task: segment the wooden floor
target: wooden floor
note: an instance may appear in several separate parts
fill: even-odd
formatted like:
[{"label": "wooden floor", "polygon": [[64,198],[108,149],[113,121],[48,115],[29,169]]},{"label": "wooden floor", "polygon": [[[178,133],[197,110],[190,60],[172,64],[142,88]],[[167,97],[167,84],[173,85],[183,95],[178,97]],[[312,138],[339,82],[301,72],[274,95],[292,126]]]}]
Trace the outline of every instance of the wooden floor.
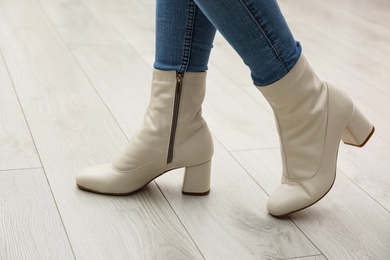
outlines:
[{"label": "wooden floor", "polygon": [[75,174],[83,167],[112,160],[140,124],[149,96],[154,47],[154,0],[0,0],[0,259],[217,259],[303,259],[307,260],[340,259],[390,259],[390,2],[386,0],[280,0],[280,4],[296,38],[301,41],[306,55],[320,76],[343,87],[375,125],[377,130],[371,141],[362,150],[342,145],[339,152],[337,180],[333,189],[322,201],[310,208],[282,219],[276,219],[268,215],[265,207],[268,196],[280,181],[281,166],[278,138],[270,108],[258,91],[252,86],[248,70],[226,42],[218,35],[212,53],[204,115],[213,133],[216,147],[212,179],[212,192],[207,197],[191,197],[181,195],[182,170],[176,170],[159,178],[135,195],[124,197],[99,196],[76,189]]}]

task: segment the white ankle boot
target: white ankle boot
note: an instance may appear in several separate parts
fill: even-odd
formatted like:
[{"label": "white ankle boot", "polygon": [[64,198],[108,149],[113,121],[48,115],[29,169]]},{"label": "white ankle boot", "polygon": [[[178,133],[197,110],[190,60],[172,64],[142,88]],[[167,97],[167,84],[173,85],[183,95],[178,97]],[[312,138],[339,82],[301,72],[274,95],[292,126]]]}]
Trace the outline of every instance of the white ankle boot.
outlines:
[{"label": "white ankle boot", "polygon": [[114,195],[126,195],[137,191],[154,179],[164,173],[173,169],[186,167],[182,193],[193,195],[207,195],[210,189],[210,176],[211,160],[213,153],[213,141],[209,130],[201,113],[201,105],[204,99],[206,72],[180,74],[173,71],[166,71],[154,70],[151,97],[143,122],[137,133],[133,136],[124,150],[112,163],[90,167],[83,170],[77,175],[77,184],[79,188],[96,193]]},{"label": "white ankle boot", "polygon": [[337,155],[340,139],[347,144],[362,147],[368,140],[374,132],[374,127],[361,113],[354,105],[347,94],[331,85],[320,80],[314,72],[303,55],[302,55],[292,70],[284,77],[278,81],[266,87],[258,87],[273,108],[279,134],[283,166],[282,184],[278,186],[269,199],[267,207],[270,214],[274,216],[281,216],[301,210],[312,205],[321,199],[331,188],[335,180]]}]

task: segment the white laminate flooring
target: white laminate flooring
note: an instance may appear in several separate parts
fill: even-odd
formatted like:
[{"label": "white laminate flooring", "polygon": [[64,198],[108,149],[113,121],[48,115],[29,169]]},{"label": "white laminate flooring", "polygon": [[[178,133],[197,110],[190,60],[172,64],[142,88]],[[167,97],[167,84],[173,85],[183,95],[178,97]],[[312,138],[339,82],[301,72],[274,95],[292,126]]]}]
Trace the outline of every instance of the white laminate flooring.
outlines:
[{"label": "white laminate flooring", "polygon": [[383,0],[328,0],[279,0],[280,5],[295,37],[302,43],[305,54],[321,77],[343,87],[375,125],[377,130],[371,141],[362,149],[340,145],[337,180],[331,192],[316,205],[285,218],[275,219],[266,213],[267,198],[280,180],[281,165],[278,138],[271,109],[258,90],[252,86],[249,71],[238,56],[219,34],[216,38],[210,64],[206,99],[203,108],[215,141],[215,152],[212,169],[212,192],[206,197],[182,196],[181,189],[183,170],[178,169],[160,177],[136,194],[124,197],[101,196],[76,189],[75,174],[83,167],[112,160],[140,125],[149,97],[154,47],[154,22],[155,0],[0,0],[0,259],[205,259],[209,260],[242,259],[300,259],[304,260],[345,259],[390,260],[390,122],[390,90],[387,85],[390,81],[390,2]]}]

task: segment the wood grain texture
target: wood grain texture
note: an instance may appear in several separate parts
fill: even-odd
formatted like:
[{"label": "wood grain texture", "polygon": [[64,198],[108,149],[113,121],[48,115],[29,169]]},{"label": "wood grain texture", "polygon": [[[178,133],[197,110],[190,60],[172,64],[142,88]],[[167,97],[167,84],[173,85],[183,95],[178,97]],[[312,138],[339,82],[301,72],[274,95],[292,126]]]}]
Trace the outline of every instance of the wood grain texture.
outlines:
[{"label": "wood grain texture", "polygon": [[42,169],[0,171],[0,243],[1,247],[0,254],[0,259],[74,259],[72,251],[49,187]]},{"label": "wood grain texture", "polygon": [[[348,4],[333,0],[327,3],[327,7],[320,1],[308,1],[300,0],[294,5],[288,5],[283,9],[288,12],[287,19],[292,21],[291,23],[292,30],[297,33],[298,38],[314,47],[315,46],[323,52],[324,56],[327,56],[333,60],[335,64],[341,64],[346,67],[352,66],[355,72],[355,76],[369,84],[374,78],[376,82],[388,82],[390,78],[389,74],[380,68],[387,65],[387,60],[382,57],[389,57],[390,53],[388,27],[387,22],[389,18],[390,4],[383,4],[379,1],[375,3],[366,0],[362,1],[354,7],[350,3]],[[377,89],[389,95],[390,91],[377,85],[372,85],[371,88]],[[369,46],[369,51],[365,51],[365,46]],[[307,23],[308,20],[313,22]]]},{"label": "wood grain texture", "polygon": [[63,39],[68,44],[91,44],[95,45],[106,44],[125,44],[125,39],[120,34],[101,14],[90,7],[82,1],[76,0],[67,1],[61,0],[39,0],[40,5],[41,4],[47,15],[53,23]]},{"label": "wood grain texture", "polygon": [[206,100],[204,104],[204,114],[206,118],[214,136],[222,143],[227,150],[231,151],[236,150],[257,149],[274,148],[279,146],[278,138],[275,134],[276,129],[273,115],[269,110],[269,108],[258,102],[255,99],[261,96],[260,90],[253,94],[257,97],[252,99],[246,92],[224,75],[219,69],[211,68],[213,70],[209,72],[208,83],[206,93]]},{"label": "wood grain texture", "polygon": [[154,61],[154,49],[156,40],[154,35],[155,29],[155,1],[135,1],[119,0],[115,1],[105,0],[82,0],[87,4],[105,16],[110,22],[123,36],[126,40],[147,62],[151,66]]},{"label": "wood grain texture", "polygon": [[10,78],[2,56],[0,51],[0,170],[27,168],[41,167],[41,165],[32,139],[21,109]]},{"label": "wood grain texture", "polygon": [[[219,32],[217,32],[214,43],[214,47],[211,54],[210,61],[211,65],[219,69],[224,75],[227,78],[231,81],[239,85],[253,85],[253,83],[250,74],[250,69],[244,63],[242,59],[222,36]],[[209,68],[212,70],[212,67]]]},{"label": "wood grain texture", "polygon": [[374,136],[370,142],[362,149],[352,149],[355,147],[341,146],[339,153],[341,159],[338,164],[338,168],[355,183],[385,208],[390,212],[390,178],[388,172],[390,165],[390,156],[388,151],[390,151],[390,144],[378,136]]},{"label": "wood grain texture", "polygon": [[143,119],[144,113],[149,101],[150,88],[152,77],[152,70],[131,46],[70,46],[71,50],[101,98],[108,107],[115,119],[129,138],[133,135],[140,125]]},{"label": "wood grain texture", "polygon": [[299,258],[291,258],[291,260],[326,260],[327,258],[322,255],[317,255],[319,256],[311,256]]}]

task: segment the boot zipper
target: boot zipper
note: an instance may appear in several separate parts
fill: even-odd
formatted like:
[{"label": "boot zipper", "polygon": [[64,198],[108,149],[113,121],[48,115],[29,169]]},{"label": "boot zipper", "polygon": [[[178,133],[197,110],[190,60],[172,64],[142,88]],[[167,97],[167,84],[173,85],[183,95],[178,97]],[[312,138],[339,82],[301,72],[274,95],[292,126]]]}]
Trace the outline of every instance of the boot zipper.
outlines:
[{"label": "boot zipper", "polygon": [[176,74],[176,82],[175,95],[173,113],[171,129],[169,144],[167,159],[167,164],[171,163],[173,159],[173,155],[175,138],[176,131],[178,120],[179,111],[180,105],[180,100],[181,96],[184,73],[178,72]]}]

